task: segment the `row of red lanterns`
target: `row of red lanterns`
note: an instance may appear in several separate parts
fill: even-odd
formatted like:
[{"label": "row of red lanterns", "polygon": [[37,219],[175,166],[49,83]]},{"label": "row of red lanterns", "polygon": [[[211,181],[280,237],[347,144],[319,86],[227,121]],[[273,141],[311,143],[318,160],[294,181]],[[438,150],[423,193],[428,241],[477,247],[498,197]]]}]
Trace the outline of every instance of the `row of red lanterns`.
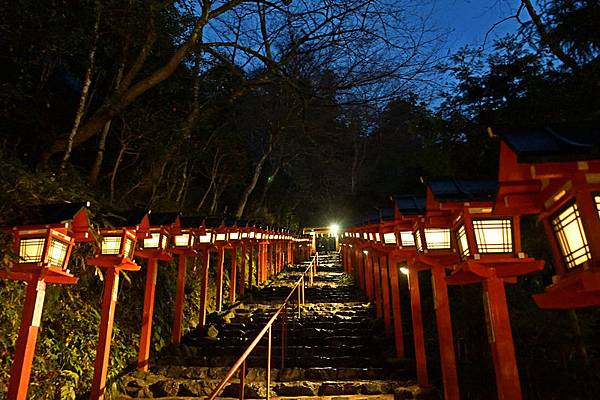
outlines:
[{"label": "row of red lanterns", "polygon": [[596,159],[600,138],[596,132],[560,131],[549,129],[495,132],[490,131],[490,135],[501,140],[498,180],[439,178],[427,180],[426,196],[393,196],[395,208],[382,210],[364,223],[348,229],[343,233],[342,246],[345,270],[354,274],[369,297],[379,303],[378,314],[383,314],[390,332],[392,312],[398,355],[404,354],[400,321],[398,277],[398,263],[404,264],[402,271],[408,275],[418,380],[423,387],[428,384],[420,301],[418,273],[424,270],[431,270],[445,399],[460,399],[456,367],[447,285],[482,284],[488,335],[495,367],[498,399],[521,399],[521,392],[504,284],[515,283],[518,276],[543,269],[543,261],[530,258],[523,251],[521,242],[520,219],[522,215],[538,215],[544,226],[553,255],[553,263],[556,274],[545,292],[533,296],[540,308],[570,308],[600,306],[600,160]]},{"label": "row of red lanterns", "polygon": [[134,257],[148,259],[138,363],[138,369],[143,371],[148,369],[154,300],[158,261],[171,261],[174,254],[179,256],[175,314],[173,324],[172,343],[180,344],[182,329],[186,259],[203,255],[200,327],[206,323],[209,260],[211,252],[217,252],[217,311],[221,311],[225,249],[232,250],[230,301],[235,302],[237,248],[242,247],[242,261],[239,293],[243,295],[246,282],[246,255],[250,259],[248,285],[252,285],[254,246],[258,245],[257,264],[257,283],[261,284],[271,275],[280,271],[286,263],[293,263],[295,251],[300,250],[300,257],[307,257],[310,252],[310,238],[293,234],[288,230],[255,223],[218,218],[186,217],[176,213],[153,213],[137,212],[120,215],[112,214],[106,217],[106,227],[93,228],[88,216],[89,203],[66,203],[36,207],[28,210],[25,224],[3,230],[12,232],[13,248],[16,259],[8,269],[0,271],[0,278],[27,282],[26,298],[9,381],[8,399],[25,399],[27,392],[37,336],[41,320],[46,284],[75,284],[79,279],[68,270],[70,254],[76,242],[98,242],[97,254],[86,262],[105,270],[103,302],[91,398],[100,400],[104,395],[114,316],[118,293],[119,275],[121,271],[138,271],[141,267],[134,261]]}]

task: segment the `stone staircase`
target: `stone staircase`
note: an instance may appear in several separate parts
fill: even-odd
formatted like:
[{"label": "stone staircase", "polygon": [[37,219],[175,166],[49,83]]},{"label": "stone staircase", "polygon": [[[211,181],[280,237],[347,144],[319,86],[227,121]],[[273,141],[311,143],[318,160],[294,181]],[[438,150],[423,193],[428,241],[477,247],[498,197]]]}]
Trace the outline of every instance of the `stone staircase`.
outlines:
[{"label": "stone staircase", "polygon": [[[386,337],[381,322],[374,319],[374,311],[348,276],[341,272],[339,255],[332,254],[320,257],[320,264],[312,287],[305,288],[305,304],[299,317],[295,297],[287,312],[287,347],[282,368],[282,323],[280,318],[272,328],[271,376],[270,396],[276,398],[388,399],[437,398],[434,392],[419,389],[413,381],[412,361],[395,359],[392,339]],[[151,364],[151,371],[147,373],[136,372],[122,377],[123,391],[121,398],[204,398],[217,386],[228,370],[275,312],[308,264],[291,266],[269,285],[250,296],[244,303],[232,310],[214,327],[218,333],[196,330],[185,336],[180,346],[167,348]],[[267,337],[265,336],[246,361],[245,398],[266,398]],[[220,398],[237,398],[239,391],[238,373],[225,388]]]}]

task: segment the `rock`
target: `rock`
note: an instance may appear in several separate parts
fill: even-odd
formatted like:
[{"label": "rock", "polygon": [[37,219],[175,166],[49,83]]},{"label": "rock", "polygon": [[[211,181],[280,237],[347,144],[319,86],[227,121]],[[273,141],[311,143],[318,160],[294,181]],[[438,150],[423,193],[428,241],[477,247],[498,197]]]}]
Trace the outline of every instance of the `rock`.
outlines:
[{"label": "rock", "polygon": [[219,332],[215,326],[214,325],[210,325],[207,330],[207,336],[212,338],[216,338],[218,336]]},{"label": "rock", "polygon": [[279,372],[278,379],[276,380],[283,382],[296,381],[304,379],[305,372],[304,369],[300,368],[284,368]]},{"label": "rock", "polygon": [[203,386],[200,382],[190,381],[185,381],[180,384],[179,389],[178,396],[201,396],[205,395],[203,390]]},{"label": "rock", "polygon": [[319,384],[314,382],[301,381],[299,382],[287,382],[276,384],[274,388],[275,393],[279,396],[295,397],[304,396],[314,396],[318,394]]},{"label": "rock", "polygon": [[437,389],[433,387],[427,388],[420,388],[418,386],[414,392],[414,399],[423,400],[439,400],[441,397]]},{"label": "rock", "polygon": [[150,389],[155,397],[158,396],[166,396],[168,397],[177,396],[179,389],[179,383],[175,380],[162,380],[164,381],[159,381],[151,385]]},{"label": "rock", "polygon": [[331,368],[311,368],[306,370],[305,374],[307,379],[319,380],[322,381],[330,381],[338,379],[337,374],[338,370]]},{"label": "rock", "polygon": [[361,384],[354,382],[324,382],[320,387],[318,395],[323,396],[349,395],[360,394]]}]

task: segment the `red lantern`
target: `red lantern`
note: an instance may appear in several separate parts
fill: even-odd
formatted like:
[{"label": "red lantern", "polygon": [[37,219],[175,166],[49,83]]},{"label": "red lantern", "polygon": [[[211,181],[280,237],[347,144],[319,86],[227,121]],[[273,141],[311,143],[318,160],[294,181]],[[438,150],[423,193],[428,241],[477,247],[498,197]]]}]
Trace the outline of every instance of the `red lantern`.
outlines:
[{"label": "red lantern", "polygon": [[8,399],[26,399],[37,336],[41,320],[46,284],[75,284],[78,280],[67,268],[74,243],[82,241],[92,241],[93,237],[89,232],[89,221],[86,208],[90,203],[65,203],[33,207],[26,211],[27,218],[18,226],[11,229],[3,229],[13,234],[13,249],[19,260],[9,265],[9,269],[0,271],[0,278],[23,281],[27,283],[26,295],[16,347],[8,385]]},{"label": "red lantern", "polygon": [[530,214],[540,214],[552,250],[555,272],[552,285],[548,286],[543,294],[534,295],[534,299],[540,308],[572,308],[600,306],[600,161],[597,150],[600,143],[600,133],[596,130],[571,128],[566,129],[536,129],[499,132],[501,139],[499,178],[500,183],[498,203],[500,207]]}]

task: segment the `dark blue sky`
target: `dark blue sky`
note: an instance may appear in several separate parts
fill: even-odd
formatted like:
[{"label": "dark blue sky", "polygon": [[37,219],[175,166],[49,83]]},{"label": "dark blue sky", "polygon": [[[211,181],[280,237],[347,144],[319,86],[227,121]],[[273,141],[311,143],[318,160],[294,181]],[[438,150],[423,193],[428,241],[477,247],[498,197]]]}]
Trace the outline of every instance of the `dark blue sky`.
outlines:
[{"label": "dark blue sky", "polygon": [[[487,31],[497,22],[509,16],[514,14],[520,2],[519,0],[437,0],[432,2],[433,11],[432,22],[441,29],[451,29],[446,45],[448,49],[455,50],[466,45],[477,47],[481,46]],[[486,48],[490,48],[494,38],[500,37],[517,29],[519,23],[512,19],[495,28],[488,38]],[[524,20],[528,20],[527,15],[524,11],[521,15]]]}]

